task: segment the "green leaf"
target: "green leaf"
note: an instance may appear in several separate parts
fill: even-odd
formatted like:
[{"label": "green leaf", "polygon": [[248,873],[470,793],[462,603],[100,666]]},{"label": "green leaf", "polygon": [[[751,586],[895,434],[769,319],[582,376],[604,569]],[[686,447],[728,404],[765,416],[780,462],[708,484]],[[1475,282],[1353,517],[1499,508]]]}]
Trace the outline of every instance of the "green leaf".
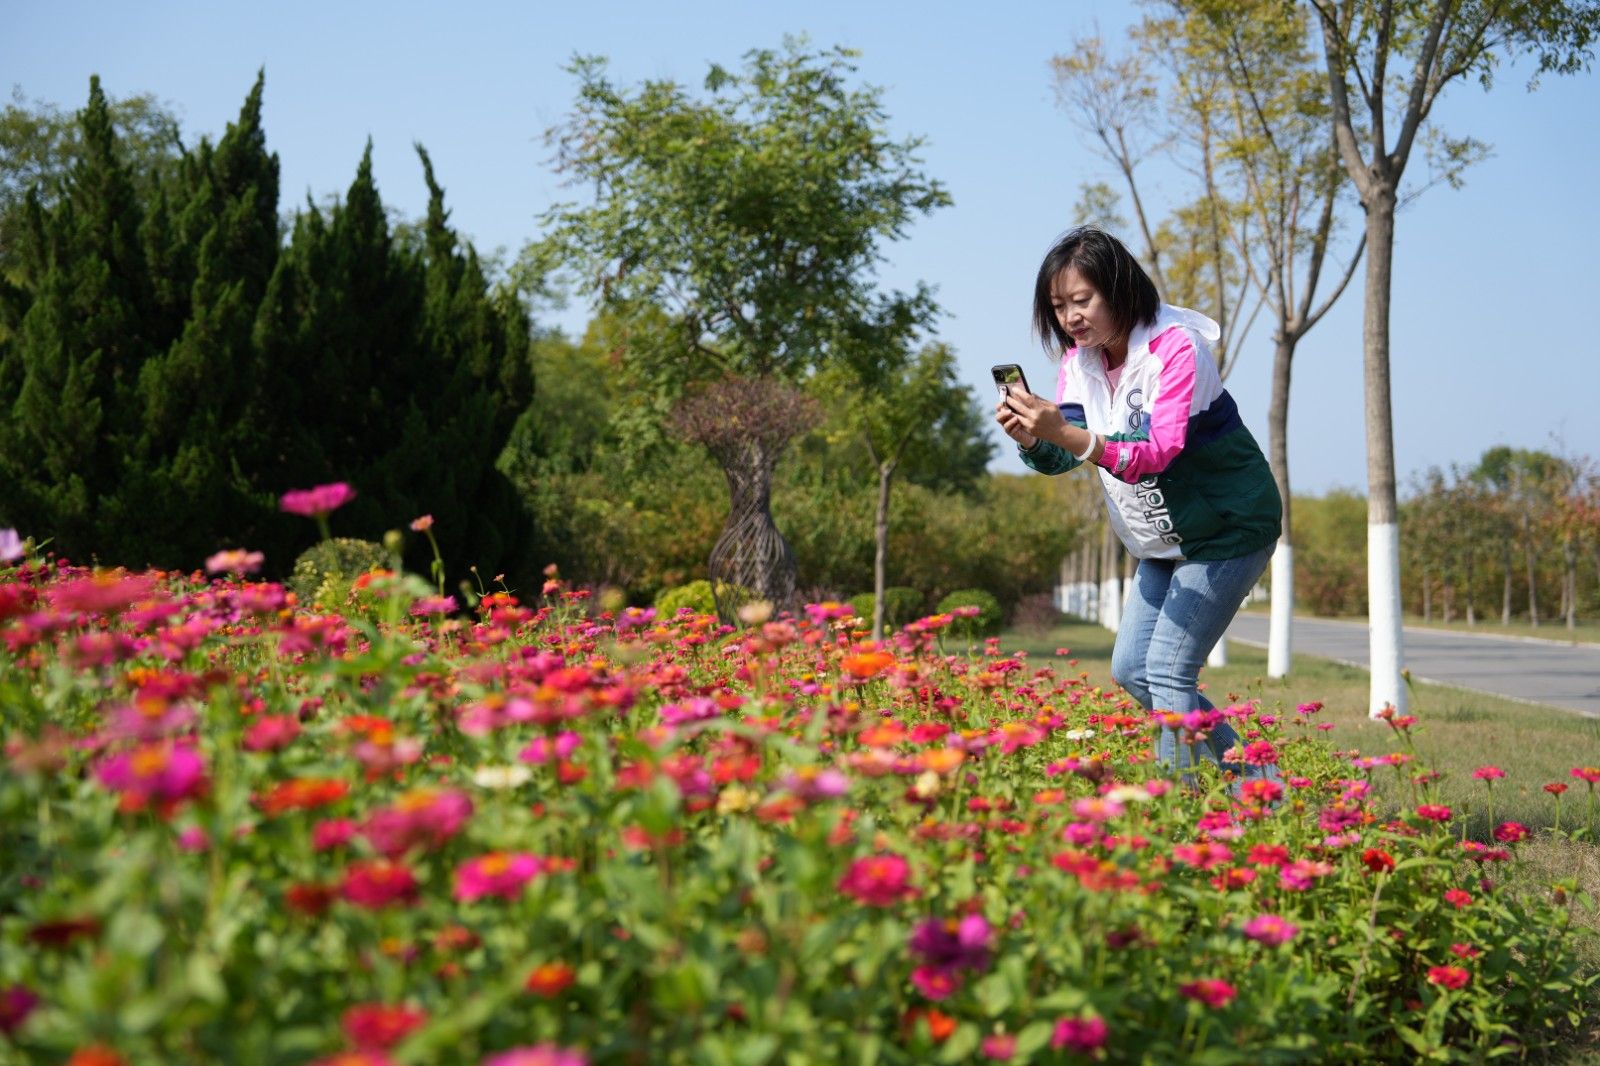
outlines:
[{"label": "green leaf", "polygon": [[198,998],[213,1005],[223,1003],[227,997],[227,991],[216,959],[205,953],[194,953],[188,958],[185,968],[185,974],[190,991]]},{"label": "green leaf", "polygon": [[978,1047],[981,1037],[980,1029],[973,1023],[963,1021],[944,1044],[939,1055],[939,1062],[949,1064],[966,1062]]}]

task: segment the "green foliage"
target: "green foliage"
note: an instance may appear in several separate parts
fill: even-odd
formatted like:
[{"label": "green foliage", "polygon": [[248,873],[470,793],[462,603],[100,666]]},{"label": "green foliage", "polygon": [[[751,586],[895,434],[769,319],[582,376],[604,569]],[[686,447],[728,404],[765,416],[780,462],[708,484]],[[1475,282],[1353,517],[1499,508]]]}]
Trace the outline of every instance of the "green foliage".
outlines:
[{"label": "green foliage", "polygon": [[1328,616],[1366,614],[1366,564],[1367,508],[1365,497],[1348,490],[1334,490],[1321,497],[1295,497],[1292,514],[1295,555],[1295,584],[1297,600],[1314,614]]},{"label": "green foliage", "polygon": [[[688,608],[697,614],[717,614],[716,602],[711,582],[705,579],[699,579],[686,584],[666,589],[657,596],[654,604],[659,618],[670,620],[683,608]],[[745,603],[751,598],[748,591],[723,582],[717,590],[725,597],[731,597]]]},{"label": "green foliage", "polygon": [[944,188],[918,171],[917,141],[890,140],[878,89],[851,88],[852,54],[842,49],[811,52],[791,39],[782,51],[751,50],[740,73],[712,65],[700,96],[671,81],[648,81],[631,90],[611,84],[602,58],[579,58],[571,68],[580,84],[572,116],[549,133],[559,168],[573,184],[600,190],[593,206],[560,205],[547,214],[548,235],[524,254],[541,269],[563,267],[608,310],[627,318],[651,309],[665,310],[673,329],[636,353],[627,370],[651,388],[672,392],[698,378],[798,373],[827,359],[844,328],[861,321],[926,320],[932,309],[925,293],[873,303],[872,274],[881,241],[898,239],[915,217],[950,203]]},{"label": "green foliage", "polygon": [[362,575],[374,570],[391,567],[393,559],[381,544],[361,539],[336,537],[317,543],[300,554],[295,560],[287,584],[304,606],[315,604],[322,609],[342,609],[354,583]]},{"label": "green foliage", "polygon": [[[884,589],[885,609],[884,623],[888,627],[898,627],[921,616],[927,599],[919,589],[903,586],[889,586]],[[863,619],[871,619],[877,598],[870,592],[863,592],[850,598],[849,603]]]},{"label": "green foliage", "polygon": [[939,614],[950,613],[965,608],[977,608],[977,615],[956,618],[950,627],[952,632],[969,639],[998,634],[1003,619],[1000,602],[990,593],[980,588],[957,589],[939,600],[936,610]]}]

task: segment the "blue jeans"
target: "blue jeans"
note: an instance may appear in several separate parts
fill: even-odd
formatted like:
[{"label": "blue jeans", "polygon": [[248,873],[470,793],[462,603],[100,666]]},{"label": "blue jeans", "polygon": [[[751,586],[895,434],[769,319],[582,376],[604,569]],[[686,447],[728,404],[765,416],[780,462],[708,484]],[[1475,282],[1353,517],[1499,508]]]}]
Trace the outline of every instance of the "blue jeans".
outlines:
[{"label": "blue jeans", "polygon": [[[1113,678],[1147,711],[1158,709],[1184,714],[1197,709],[1212,710],[1214,705],[1197,689],[1201,664],[1231,622],[1243,600],[1267,566],[1273,549],[1271,545],[1247,556],[1216,561],[1141,560],[1134,575],[1132,593],[1123,611],[1112,657]],[[1239,741],[1238,734],[1225,721],[1212,730],[1206,740],[1191,747],[1180,742],[1178,730],[1162,727],[1156,753],[1161,764],[1187,769],[1197,756],[1242,776],[1243,766],[1222,762],[1222,756]]]}]

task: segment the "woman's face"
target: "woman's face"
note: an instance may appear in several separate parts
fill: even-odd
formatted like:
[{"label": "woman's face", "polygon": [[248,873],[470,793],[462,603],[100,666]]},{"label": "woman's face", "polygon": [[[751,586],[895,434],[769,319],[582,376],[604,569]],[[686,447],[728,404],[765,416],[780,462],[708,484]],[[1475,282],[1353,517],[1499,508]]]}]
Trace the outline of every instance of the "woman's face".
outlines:
[{"label": "woman's face", "polygon": [[1051,301],[1058,323],[1071,336],[1074,347],[1107,347],[1119,339],[1118,334],[1111,312],[1101,293],[1083,277],[1076,266],[1069,266],[1055,277],[1051,287]]}]

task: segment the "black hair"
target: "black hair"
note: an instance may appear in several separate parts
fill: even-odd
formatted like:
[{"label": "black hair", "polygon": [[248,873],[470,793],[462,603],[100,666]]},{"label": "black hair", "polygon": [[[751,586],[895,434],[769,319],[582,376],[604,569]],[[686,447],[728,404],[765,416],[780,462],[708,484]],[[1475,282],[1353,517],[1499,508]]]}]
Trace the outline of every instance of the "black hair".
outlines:
[{"label": "black hair", "polygon": [[1095,227],[1083,226],[1072,229],[1057,240],[1046,255],[1038,271],[1034,296],[1033,319],[1034,331],[1051,356],[1062,354],[1072,346],[1071,336],[1061,327],[1052,304],[1051,290],[1057,276],[1068,267],[1076,267],[1085,280],[1098,291],[1109,307],[1115,327],[1120,335],[1127,336],[1136,326],[1153,322],[1159,313],[1160,299],[1154,284],[1138,262],[1117,238]]}]

